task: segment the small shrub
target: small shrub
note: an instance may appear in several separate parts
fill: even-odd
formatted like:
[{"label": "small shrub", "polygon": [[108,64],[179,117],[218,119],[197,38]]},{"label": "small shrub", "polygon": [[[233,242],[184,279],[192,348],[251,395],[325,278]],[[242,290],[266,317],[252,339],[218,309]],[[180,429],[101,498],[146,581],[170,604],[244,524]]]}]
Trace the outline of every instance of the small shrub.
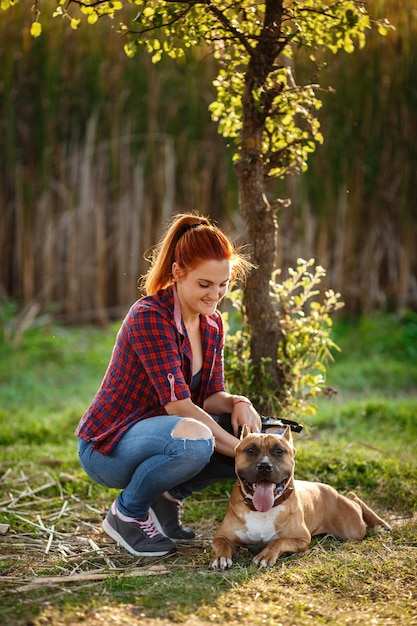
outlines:
[{"label": "small shrub", "polygon": [[280,281],[280,269],[273,273],[270,284],[271,291],[281,331],[281,339],[278,347],[277,360],[282,385],[280,389],[274,389],[261,365],[261,375],[257,374],[250,357],[250,336],[244,308],[242,291],[237,290],[232,292],[230,296],[238,316],[225,317],[231,327],[234,323],[235,330],[231,329],[225,351],[226,378],[231,389],[236,392],[245,394],[258,400],[258,407],[261,412],[267,410],[280,417],[298,417],[302,415],[314,415],[316,411],[315,398],[321,395],[331,395],[333,391],[326,386],[326,362],[332,358],[332,350],[339,350],[338,346],[330,337],[332,326],[331,314],[343,306],[338,294],[329,289],[322,294],[318,288],[326,273],[323,267],[319,266],[312,268],[314,260],[298,259],[296,269],[288,269],[288,279]]}]

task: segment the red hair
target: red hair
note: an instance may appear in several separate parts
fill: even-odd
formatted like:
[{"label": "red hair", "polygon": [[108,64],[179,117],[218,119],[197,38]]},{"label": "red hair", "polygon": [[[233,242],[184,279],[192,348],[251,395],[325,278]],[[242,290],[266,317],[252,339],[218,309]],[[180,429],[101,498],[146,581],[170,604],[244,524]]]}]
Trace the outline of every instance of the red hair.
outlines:
[{"label": "red hair", "polygon": [[231,240],[215,225],[208,218],[192,213],[185,213],[174,216],[165,234],[153,250],[151,257],[151,266],[144,280],[145,291],[149,295],[172,284],[172,266],[175,261],[181,270],[187,272],[197,267],[200,263],[212,260],[227,260],[231,262],[232,272],[232,280],[244,279],[252,265],[239,251]]}]

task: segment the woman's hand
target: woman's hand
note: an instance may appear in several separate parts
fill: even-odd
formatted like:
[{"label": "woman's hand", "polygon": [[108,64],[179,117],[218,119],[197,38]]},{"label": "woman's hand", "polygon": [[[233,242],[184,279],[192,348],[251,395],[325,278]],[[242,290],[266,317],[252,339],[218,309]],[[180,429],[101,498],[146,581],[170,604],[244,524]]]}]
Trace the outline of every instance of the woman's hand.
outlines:
[{"label": "woman's hand", "polygon": [[251,432],[258,433],[261,431],[261,418],[253,406],[250,400],[244,396],[233,396],[233,406],[231,416],[231,422],[234,434],[238,437],[238,429],[246,424],[250,428]]},{"label": "woman's hand", "polygon": [[225,413],[231,414],[231,423],[234,435],[237,437],[239,428],[244,426],[245,424],[250,428],[251,432],[257,433],[261,431],[261,419],[259,415],[248,398],[244,396],[230,394],[226,392],[218,392],[207,398],[204,404],[204,410],[213,415]]}]

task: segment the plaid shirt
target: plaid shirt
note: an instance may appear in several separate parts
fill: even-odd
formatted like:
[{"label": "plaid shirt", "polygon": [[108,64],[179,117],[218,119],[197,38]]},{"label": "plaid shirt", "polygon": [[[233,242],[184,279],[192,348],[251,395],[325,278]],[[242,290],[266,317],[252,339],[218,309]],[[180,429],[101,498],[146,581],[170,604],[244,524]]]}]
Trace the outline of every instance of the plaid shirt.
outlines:
[{"label": "plaid shirt", "polygon": [[225,389],[224,384],[223,350],[224,342],[223,323],[221,315],[217,310],[212,316],[202,316],[200,322],[203,352],[203,365],[200,385],[192,394],[190,390],[192,375],[192,350],[181,316],[179,301],[174,287],[168,287],[151,296],[140,299],[131,308],[123,322],[117,336],[111,359],[101,385],[90,406],[82,418],[75,433],[80,438],[94,442],[93,448],[107,456],[129,428],[140,420],[166,414],[164,407],[169,402],[191,397],[194,403],[202,407],[206,398]]}]

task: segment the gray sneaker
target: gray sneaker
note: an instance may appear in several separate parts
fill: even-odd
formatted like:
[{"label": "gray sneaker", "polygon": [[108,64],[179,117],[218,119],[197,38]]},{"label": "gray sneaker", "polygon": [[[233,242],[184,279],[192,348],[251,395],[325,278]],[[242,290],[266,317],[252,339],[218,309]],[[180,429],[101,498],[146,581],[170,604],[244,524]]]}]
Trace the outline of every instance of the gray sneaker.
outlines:
[{"label": "gray sneaker", "polygon": [[151,517],[148,515],[147,519],[142,521],[122,515],[116,508],[116,502],[115,500],[102,523],[102,527],[105,532],[119,544],[132,554],[138,556],[162,556],[167,554],[176,550],[176,544],[167,537],[160,533],[155,527]]},{"label": "gray sneaker", "polygon": [[151,504],[150,514],[157,530],[172,540],[189,540],[195,537],[194,531],[190,528],[182,526],[180,519],[180,510],[182,503],[176,500],[175,501],[169,500],[162,495],[161,495]]}]

